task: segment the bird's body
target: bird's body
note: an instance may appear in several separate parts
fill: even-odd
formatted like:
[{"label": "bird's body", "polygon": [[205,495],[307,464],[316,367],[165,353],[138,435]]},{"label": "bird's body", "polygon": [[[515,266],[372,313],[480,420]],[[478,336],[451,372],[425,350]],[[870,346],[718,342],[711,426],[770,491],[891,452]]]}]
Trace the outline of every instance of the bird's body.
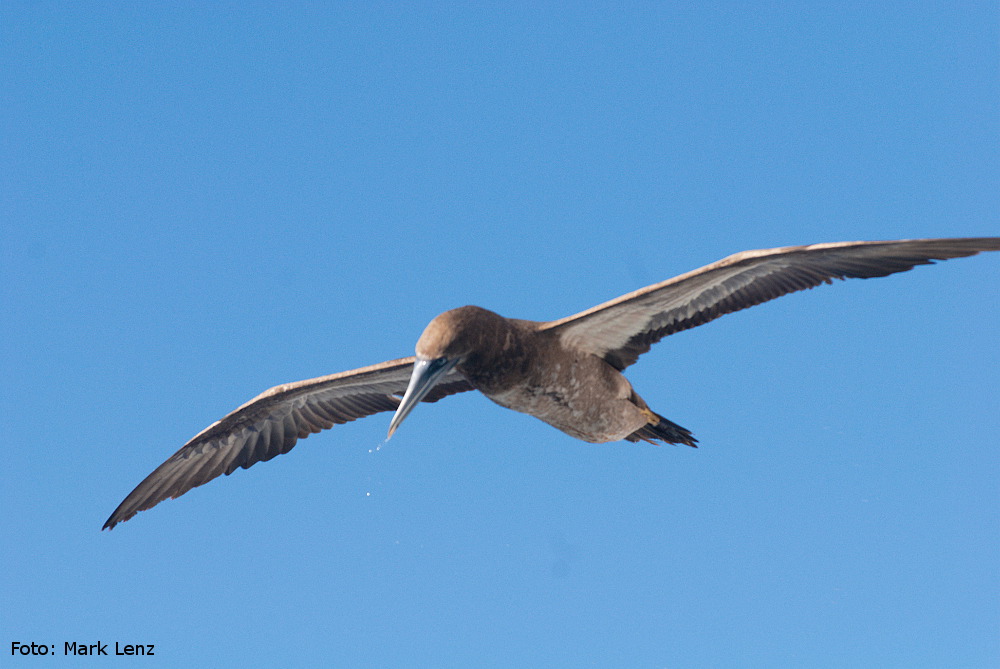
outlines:
[{"label": "bird's body", "polygon": [[501,406],[534,416],[572,436],[587,442],[598,443],[627,439],[650,421],[645,404],[634,392],[630,383],[621,373],[604,360],[576,347],[563,345],[556,334],[545,329],[545,323],[506,318],[480,307],[466,306],[445,312],[432,320],[416,345],[417,357],[430,360],[445,357],[458,357],[456,369],[473,387]]},{"label": "bird's body", "polygon": [[[535,365],[520,383],[508,384],[503,388],[482,393],[501,406],[533,416],[582,441],[600,443],[625,439],[649,422],[639,405],[630,400],[635,395],[630,384],[624,376],[601,359],[580,352],[558,348],[555,355],[544,358],[550,361],[543,366]],[[535,351],[544,356],[547,346],[539,346]],[[541,341],[547,344],[550,338],[542,336]]]},{"label": "bird's body", "polygon": [[561,320],[538,322],[506,318],[480,307],[468,306],[446,311],[431,321],[416,344],[416,356],[271,388],[198,434],[141,482],[116,509],[103,527],[110,528],[165,499],[178,496],[214,478],[289,451],[300,438],[338,424],[383,411],[396,410],[388,431],[390,437],[420,401],[436,401],[450,394],[476,389],[501,406],[534,416],[576,438],[588,442],[643,441],[696,445],[692,433],[651,410],[621,372],[661,338],[779,296],[839,279],[880,277],[910,269],[919,264],[1000,249],[1000,237],[833,243],[742,252],[696,270],[628,294]]},{"label": "bird's body", "polygon": [[650,421],[645,404],[632,389],[632,385],[620,372],[603,360],[575,347],[563,345],[555,334],[545,329],[543,323],[506,318],[480,307],[467,306],[447,311],[433,320],[417,343],[417,356],[429,359],[447,356],[455,341],[477,340],[468,346],[479,353],[463,356],[455,367],[473,387],[501,406],[533,416],[577,439],[597,443],[627,439]]}]

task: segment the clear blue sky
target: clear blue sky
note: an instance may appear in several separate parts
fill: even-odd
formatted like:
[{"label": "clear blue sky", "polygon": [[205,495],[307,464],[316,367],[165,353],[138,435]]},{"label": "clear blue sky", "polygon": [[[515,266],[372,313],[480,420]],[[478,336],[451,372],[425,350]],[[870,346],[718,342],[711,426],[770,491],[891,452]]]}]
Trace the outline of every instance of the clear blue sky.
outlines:
[{"label": "clear blue sky", "polygon": [[601,667],[1000,667],[1000,315],[1000,254],[957,260],[885,279],[847,282],[784,298],[664,340],[627,374],[653,408],[696,433],[702,448],[584,444],[471,393],[419,408],[384,448],[387,413],[312,436],[288,455],[218,480],[102,534],[101,523],[135,484],[200,429],[270,386],[408,355],[427,320],[446,308],[472,303],[525,319],[557,318],[745,249],[826,241],[1000,234],[1000,7],[997,2],[761,3],[58,3],[7,1],[0,8],[2,407],[0,665],[68,667],[78,660],[9,657],[10,641],[155,643],[154,659],[109,658],[86,666]]}]

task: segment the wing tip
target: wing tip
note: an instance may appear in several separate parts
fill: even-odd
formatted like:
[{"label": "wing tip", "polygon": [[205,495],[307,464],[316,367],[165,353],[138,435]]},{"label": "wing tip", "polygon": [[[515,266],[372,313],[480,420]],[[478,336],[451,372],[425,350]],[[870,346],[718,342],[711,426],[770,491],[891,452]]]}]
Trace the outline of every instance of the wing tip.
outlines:
[{"label": "wing tip", "polygon": [[107,531],[113,530],[116,525],[122,522],[124,522],[132,518],[136,512],[126,515],[119,515],[116,510],[105,522],[100,531],[109,530]]}]

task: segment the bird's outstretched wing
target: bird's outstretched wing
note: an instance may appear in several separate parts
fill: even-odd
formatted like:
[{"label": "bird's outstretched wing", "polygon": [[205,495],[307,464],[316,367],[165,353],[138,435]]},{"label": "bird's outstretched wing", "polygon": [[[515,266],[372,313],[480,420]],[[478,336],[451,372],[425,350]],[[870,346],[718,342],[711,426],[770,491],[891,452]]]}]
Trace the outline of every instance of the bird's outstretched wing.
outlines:
[{"label": "bird's outstretched wing", "polygon": [[[123,501],[104,524],[104,529],[109,529],[168,498],[174,498],[223,474],[229,475],[239,467],[245,468],[290,451],[298,440],[325,429],[379,412],[395,410],[407,386],[414,363],[413,356],[340,373],[273,387],[248,402],[199,433],[142,481]],[[458,372],[452,372],[438,383],[423,401],[433,402],[448,395],[473,389]]]},{"label": "bird's outstretched wing", "polygon": [[745,251],[660,283],[638,290],[569,317],[543,324],[540,329],[555,332],[564,343],[602,357],[620,370],[634,363],[640,355],[665,336],[703,324],[721,316],[797,291],[828,283],[835,279],[881,277],[939,260],[973,255],[982,251],[1000,250],[1000,237],[984,238],[932,239],[830,243]]}]

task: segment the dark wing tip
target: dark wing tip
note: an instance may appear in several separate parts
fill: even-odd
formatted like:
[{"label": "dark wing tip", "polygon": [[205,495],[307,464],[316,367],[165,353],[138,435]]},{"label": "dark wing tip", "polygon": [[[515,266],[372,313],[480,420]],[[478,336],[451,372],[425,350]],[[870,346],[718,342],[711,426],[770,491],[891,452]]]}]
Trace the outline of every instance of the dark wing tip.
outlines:
[{"label": "dark wing tip", "polygon": [[[101,530],[112,529],[119,523],[127,521],[141,511],[147,510],[167,499],[174,499],[184,494],[192,488],[203,484],[225,472],[218,467],[200,466],[192,458],[188,464],[193,448],[201,444],[193,442],[184,447],[157,468],[132,490],[108,518]],[[212,465],[211,461],[201,465]]]},{"label": "dark wing tip", "polygon": [[119,512],[117,508],[116,510],[105,522],[102,528],[102,531],[107,530],[112,530],[118,523],[126,521],[132,518],[138,511],[133,511],[127,514]]}]

